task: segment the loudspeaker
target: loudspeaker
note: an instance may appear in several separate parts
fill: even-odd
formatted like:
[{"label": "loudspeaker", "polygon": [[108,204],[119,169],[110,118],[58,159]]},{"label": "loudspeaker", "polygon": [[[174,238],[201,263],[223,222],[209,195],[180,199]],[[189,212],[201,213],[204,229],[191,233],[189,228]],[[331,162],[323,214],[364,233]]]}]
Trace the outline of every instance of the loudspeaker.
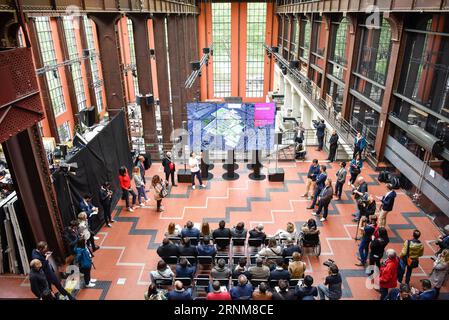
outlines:
[{"label": "loudspeaker", "polygon": [[278,47],[274,46],[272,48],[271,46],[271,51],[274,53],[278,53],[279,49]]},{"label": "loudspeaker", "polygon": [[181,169],[182,170],[178,170],[178,176],[177,174],[178,182],[179,183],[191,183],[191,172],[188,168],[187,170]]},{"label": "loudspeaker", "polygon": [[299,61],[297,60],[291,60],[289,64],[289,67],[293,69],[298,68],[299,66]]},{"label": "loudspeaker", "polygon": [[153,94],[150,94],[150,93],[145,96],[147,106],[153,106],[154,104],[154,98]]},{"label": "loudspeaker", "polygon": [[200,70],[201,66],[200,62],[198,61],[194,61],[190,62],[193,72],[194,71]]},{"label": "loudspeaker", "polygon": [[89,107],[91,108],[87,108],[80,111],[81,119],[82,123],[83,123],[88,127],[90,127],[94,125],[95,123],[95,107],[93,106]]},{"label": "loudspeaker", "polygon": [[280,144],[278,145],[282,144],[282,137],[283,137],[281,132],[276,132],[275,134],[275,138],[276,144]]},{"label": "loudspeaker", "polygon": [[225,97],[224,100],[225,102],[230,103],[242,103],[242,97]]},{"label": "loudspeaker", "polygon": [[281,69],[283,74],[286,75],[288,74],[288,71],[286,67],[284,66],[282,66]]},{"label": "loudspeaker", "polygon": [[155,54],[155,50],[153,49],[149,49],[149,52],[151,56],[154,56]]},{"label": "loudspeaker", "polygon": [[268,173],[269,176],[268,179],[271,182],[283,182],[284,180],[285,174],[283,169],[281,168],[269,168]]},{"label": "loudspeaker", "polygon": [[141,106],[142,102],[142,98],[144,98],[139,94],[137,95],[136,96],[136,104],[140,106]]},{"label": "loudspeaker", "polygon": [[88,49],[83,49],[83,58],[88,58],[90,55],[90,50]]},{"label": "loudspeaker", "polygon": [[203,48],[202,50],[204,55],[205,54],[209,54],[210,52],[210,48],[206,47],[208,48]]}]

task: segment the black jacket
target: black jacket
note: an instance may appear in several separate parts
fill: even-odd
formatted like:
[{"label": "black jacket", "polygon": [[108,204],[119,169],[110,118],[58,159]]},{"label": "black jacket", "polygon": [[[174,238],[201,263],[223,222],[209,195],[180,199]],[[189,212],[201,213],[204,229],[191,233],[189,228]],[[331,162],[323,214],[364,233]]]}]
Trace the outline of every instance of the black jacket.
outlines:
[{"label": "black jacket", "polygon": [[316,297],[318,296],[318,292],[317,287],[313,286],[309,287],[305,286],[300,286],[302,287],[296,287],[295,290],[295,294],[298,300],[302,300],[306,297]]},{"label": "black jacket", "polygon": [[273,300],[296,300],[296,297],[293,290],[291,288],[290,290],[282,292],[283,291],[277,292],[275,291],[272,296]]},{"label": "black jacket", "polygon": [[332,147],[332,146],[336,147],[338,143],[338,138],[339,140],[338,134],[334,134],[336,135],[331,135],[329,142],[330,146]]},{"label": "black jacket", "polygon": [[191,246],[191,245],[189,246],[180,246],[179,249],[179,255],[182,256],[197,256],[198,254],[196,246]]},{"label": "black jacket", "polygon": [[278,270],[277,268],[270,272],[270,281],[273,280],[290,280],[290,274],[288,270],[282,269],[284,270]]},{"label": "black jacket", "polygon": [[51,292],[50,291],[47,279],[45,274],[42,268],[38,271],[33,268],[31,268],[29,276],[30,286],[31,284],[31,290],[35,296],[39,299],[40,299],[45,295],[46,295]]},{"label": "black jacket", "polygon": [[100,201],[103,207],[107,207],[106,206],[110,207],[111,205],[112,195],[108,195],[108,191],[112,191],[112,190],[100,188]]},{"label": "black jacket", "polygon": [[[169,173],[176,170],[175,163],[171,161],[171,160],[166,157],[164,157],[163,161],[162,159],[162,164],[165,173]],[[173,170],[170,169],[170,163],[173,163]]]},{"label": "black jacket", "polygon": [[293,246],[288,246],[283,249],[282,254],[283,258],[292,256],[294,252],[298,252],[301,253],[301,250],[299,246],[297,245],[291,245]]},{"label": "black jacket", "polygon": [[230,238],[231,236],[231,232],[229,228],[225,228],[221,229],[220,228],[213,230],[212,236],[214,239],[217,238]]},{"label": "black jacket", "polygon": [[260,240],[265,241],[266,237],[266,234],[263,232],[258,231],[260,230],[253,229],[249,231],[249,238],[252,239],[262,239]]},{"label": "black jacket", "polygon": [[168,244],[159,246],[157,250],[157,254],[162,258],[164,257],[175,256],[179,256],[179,248],[176,244],[170,243]]},{"label": "black jacket", "polygon": [[37,259],[41,261],[42,265],[42,269],[45,274],[46,277],[48,282],[53,283],[59,283],[59,279],[57,277],[53,268],[50,264],[46,259],[44,255],[40,253],[37,249],[33,249],[31,256],[31,260]]},{"label": "black jacket", "polygon": [[65,243],[71,254],[74,254],[74,250],[77,245],[77,243],[79,239],[79,233],[76,231],[75,231],[69,227],[67,227],[64,233],[63,240],[64,238]]}]

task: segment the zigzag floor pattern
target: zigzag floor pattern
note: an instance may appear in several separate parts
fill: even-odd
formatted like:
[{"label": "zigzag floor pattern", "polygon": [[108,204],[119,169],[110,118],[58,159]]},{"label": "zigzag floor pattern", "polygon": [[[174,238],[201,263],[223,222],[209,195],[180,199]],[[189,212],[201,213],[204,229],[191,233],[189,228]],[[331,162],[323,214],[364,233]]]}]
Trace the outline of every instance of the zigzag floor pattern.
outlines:
[{"label": "zigzag floor pattern", "polygon": [[[249,180],[245,164],[239,167],[240,179],[235,181],[224,181],[221,177],[224,172],[221,165],[216,165],[213,170],[214,178],[207,182],[207,188],[202,190],[192,190],[189,184],[182,184],[172,189],[169,197],[164,200],[165,211],[160,214],[155,212],[153,203],[149,208],[141,208],[132,213],[123,210],[120,203],[115,212],[116,222],[112,229],[104,227],[99,234],[101,249],[95,253],[95,269],[92,276],[102,281],[103,285],[98,289],[82,289],[78,295],[78,299],[143,299],[143,295],[149,280],[149,272],[155,268],[158,258],[155,250],[163,238],[168,224],[172,222],[182,225],[188,220],[198,223],[208,221],[214,229],[220,219],[224,219],[231,226],[243,220],[248,228],[262,222],[268,235],[274,233],[291,221],[298,227],[311,217],[311,211],[305,208],[311,203],[301,196],[305,189],[305,174],[311,162],[279,163],[285,170],[285,183],[272,183],[267,180],[259,181]],[[321,234],[322,252],[320,257],[307,256],[303,259],[307,264],[307,272],[313,276],[316,283],[321,283],[328,269],[321,264],[329,258],[335,260],[341,269],[344,280],[344,299],[378,299],[378,292],[366,288],[366,277],[363,269],[355,266],[357,245],[354,239],[356,228],[351,215],[356,209],[348,186],[346,184],[342,201],[332,203],[327,222],[319,223]],[[439,231],[429,218],[421,212],[405,194],[399,193],[394,211],[388,215],[388,229],[391,240],[390,247],[400,251],[404,240],[409,238],[413,229],[417,228],[422,231],[422,238],[426,244],[425,255],[421,261],[421,265],[412,278],[412,284],[419,287],[419,280],[427,276],[432,267],[431,256],[435,250],[435,245],[428,243],[439,235]],[[14,279],[1,277],[0,282],[0,297],[11,296],[29,296],[29,288],[24,278]],[[377,174],[371,169],[365,166],[361,172],[369,183],[369,191],[378,197],[384,194],[386,189],[384,185],[377,182]],[[154,164],[147,174],[148,178],[154,174],[162,175],[160,164]],[[328,175],[333,178],[338,168],[338,163],[328,164]],[[313,154],[325,160],[325,153]],[[443,288],[443,298],[449,289]],[[4,290],[6,281],[10,289]]]}]

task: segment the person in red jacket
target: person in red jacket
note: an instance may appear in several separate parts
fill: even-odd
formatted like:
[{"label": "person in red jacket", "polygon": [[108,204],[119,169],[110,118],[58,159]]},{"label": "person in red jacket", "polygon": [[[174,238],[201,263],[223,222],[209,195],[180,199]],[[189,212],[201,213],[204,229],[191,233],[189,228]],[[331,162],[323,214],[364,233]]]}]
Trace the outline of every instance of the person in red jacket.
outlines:
[{"label": "person in red jacket", "polygon": [[[137,196],[131,186],[131,180],[126,167],[122,166],[119,170],[119,180],[120,186],[122,190],[122,198],[124,198],[125,199],[126,207],[128,211],[133,212],[135,204],[136,204]],[[129,194],[133,195],[132,196],[132,206],[130,206],[129,199]]]},{"label": "person in red jacket", "polygon": [[208,293],[206,299],[207,300],[231,300],[231,297],[229,291],[223,291],[221,290],[221,286],[219,281],[215,281],[212,283],[212,287],[213,291]]},{"label": "person in red jacket", "polygon": [[387,258],[381,266],[380,271],[379,286],[380,284],[380,294],[381,292],[380,300],[385,300],[386,296],[388,295],[389,289],[397,287],[397,271],[399,264],[399,259],[396,254],[395,250],[389,248],[386,252]]}]

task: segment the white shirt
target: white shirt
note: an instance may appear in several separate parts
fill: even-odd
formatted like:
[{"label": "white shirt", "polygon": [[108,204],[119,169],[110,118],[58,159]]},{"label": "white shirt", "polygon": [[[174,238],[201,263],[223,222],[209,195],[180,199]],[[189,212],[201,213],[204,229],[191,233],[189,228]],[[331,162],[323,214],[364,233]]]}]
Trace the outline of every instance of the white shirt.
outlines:
[{"label": "white shirt", "polygon": [[189,165],[191,169],[191,172],[194,173],[200,171],[199,165],[200,161],[200,158],[198,157],[195,158],[191,157],[189,159]]}]

